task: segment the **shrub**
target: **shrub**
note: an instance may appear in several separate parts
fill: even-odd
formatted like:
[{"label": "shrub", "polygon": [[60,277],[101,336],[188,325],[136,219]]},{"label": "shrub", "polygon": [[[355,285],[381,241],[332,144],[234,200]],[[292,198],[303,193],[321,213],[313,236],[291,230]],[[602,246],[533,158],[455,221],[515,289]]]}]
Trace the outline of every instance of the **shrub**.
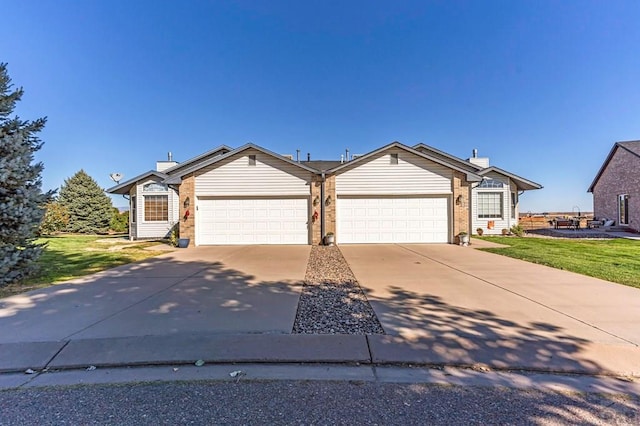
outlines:
[{"label": "shrub", "polygon": [[120,212],[118,208],[114,207],[113,210],[113,215],[110,222],[110,228],[112,231],[120,233],[127,232],[129,227],[129,211]]},{"label": "shrub", "polygon": [[178,245],[178,241],[180,237],[179,228],[179,223],[175,223],[171,229],[169,238],[171,246],[177,247]]},{"label": "shrub", "polygon": [[45,213],[39,229],[40,235],[49,235],[63,231],[69,223],[69,216],[68,211],[66,208],[56,201],[51,201],[45,205]]},{"label": "shrub", "polygon": [[510,230],[512,234],[514,234],[519,237],[521,237],[523,236],[525,232],[524,228],[520,225],[519,224],[517,225],[513,225]]}]

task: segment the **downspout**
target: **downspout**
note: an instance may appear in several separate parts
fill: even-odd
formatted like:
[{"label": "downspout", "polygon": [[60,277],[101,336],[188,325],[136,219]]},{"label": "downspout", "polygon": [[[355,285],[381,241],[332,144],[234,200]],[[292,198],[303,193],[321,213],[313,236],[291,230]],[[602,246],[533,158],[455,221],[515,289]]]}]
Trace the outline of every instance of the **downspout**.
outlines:
[{"label": "downspout", "polygon": [[321,198],[320,207],[320,218],[321,246],[324,242],[325,232],[325,201],[324,203],[325,197],[325,174],[324,170],[321,174],[321,187],[320,200]]}]

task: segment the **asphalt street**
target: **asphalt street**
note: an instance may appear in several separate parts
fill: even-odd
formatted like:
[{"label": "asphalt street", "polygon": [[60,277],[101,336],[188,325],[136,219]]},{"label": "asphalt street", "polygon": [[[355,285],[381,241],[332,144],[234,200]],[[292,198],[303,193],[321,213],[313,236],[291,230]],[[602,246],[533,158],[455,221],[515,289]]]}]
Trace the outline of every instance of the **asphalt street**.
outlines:
[{"label": "asphalt street", "polygon": [[417,384],[377,383],[357,381],[245,381],[233,381],[144,383],[120,385],[93,385],[7,390],[0,392],[0,425],[30,425],[93,424],[108,425],[209,424],[242,425],[264,424],[275,425],[327,425],[356,424],[360,425],[457,424],[473,425],[518,424],[552,425],[563,424],[606,424],[637,425],[640,421],[640,398],[636,396],[616,396],[593,393],[565,393],[492,387],[469,387]]}]

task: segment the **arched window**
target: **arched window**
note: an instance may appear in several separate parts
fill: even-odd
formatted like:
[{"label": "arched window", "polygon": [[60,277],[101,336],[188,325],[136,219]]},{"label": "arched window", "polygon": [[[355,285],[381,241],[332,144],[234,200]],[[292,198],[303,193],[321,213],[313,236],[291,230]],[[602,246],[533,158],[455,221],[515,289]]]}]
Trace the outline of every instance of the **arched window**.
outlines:
[{"label": "arched window", "polygon": [[504,183],[498,180],[493,179],[489,178],[484,178],[478,187],[480,188],[487,189],[504,188]]},{"label": "arched window", "polygon": [[154,182],[143,185],[143,191],[146,192],[166,192],[168,189],[167,185],[155,182]]}]

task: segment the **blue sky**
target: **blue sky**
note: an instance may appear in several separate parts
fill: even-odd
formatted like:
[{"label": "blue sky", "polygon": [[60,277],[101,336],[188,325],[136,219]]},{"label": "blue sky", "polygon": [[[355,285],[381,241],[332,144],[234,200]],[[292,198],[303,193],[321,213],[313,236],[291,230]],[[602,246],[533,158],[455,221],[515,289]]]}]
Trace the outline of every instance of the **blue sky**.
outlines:
[{"label": "blue sky", "polygon": [[[494,165],[544,185],[544,190],[527,192],[521,199],[521,212],[592,210],[592,199],[586,190],[615,141],[640,139],[640,2],[636,1],[355,1],[280,1],[4,0],[0,40],[0,61],[7,62],[14,85],[24,87],[26,93],[16,112],[25,120],[48,115],[48,123],[41,136],[45,144],[36,159],[44,162],[43,189],[57,188],[82,167],[104,187],[113,186],[108,174],[117,170],[127,179],[152,168],[171,151],[180,162],[222,144],[237,147],[250,141],[279,153],[309,152],[313,159],[338,159],[347,147],[353,153],[364,153],[396,140],[409,145],[422,142],[466,159],[474,147]],[[127,205],[121,197],[114,197],[115,206]]]}]

